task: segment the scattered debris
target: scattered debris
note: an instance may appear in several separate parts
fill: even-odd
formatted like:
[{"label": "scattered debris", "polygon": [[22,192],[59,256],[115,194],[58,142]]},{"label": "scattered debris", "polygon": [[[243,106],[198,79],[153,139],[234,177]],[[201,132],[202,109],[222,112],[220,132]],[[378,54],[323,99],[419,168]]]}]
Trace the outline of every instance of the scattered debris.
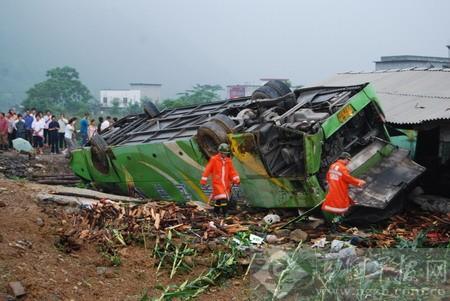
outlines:
[{"label": "scattered debris", "polygon": [[52,188],[51,194],[55,195],[64,196],[70,196],[74,197],[85,198],[95,200],[103,200],[107,199],[112,201],[134,203],[145,203],[149,201],[130,197],[117,195],[105,193],[89,189],[80,188],[74,187],[56,186]]},{"label": "scattered debris", "polygon": [[[450,243],[450,233],[449,229],[450,221],[450,215],[441,213],[428,214],[418,211],[410,211],[406,213],[392,217],[388,226],[380,231],[375,231],[374,233],[368,234],[366,239],[369,247],[401,247],[400,242],[408,242],[418,244],[422,244],[425,246],[436,246]],[[362,236],[362,233],[358,233],[358,236]]]},{"label": "scattered debris", "polygon": [[339,240],[334,240],[331,242],[330,251],[334,253],[336,252],[339,252],[344,246],[345,243],[343,241]]},{"label": "scattered debris", "polygon": [[45,155],[38,158],[16,152],[4,152],[0,158],[0,174],[3,174],[6,178],[13,179],[23,178],[32,181],[37,181],[38,183],[74,185],[79,183],[80,180],[70,169],[67,164],[67,160],[62,156],[49,156]]},{"label": "scattered debris", "polygon": [[81,197],[71,196],[58,195],[46,193],[38,193],[36,197],[37,198],[39,202],[46,203],[53,203],[58,205],[67,206],[77,207],[82,206],[90,206],[99,201],[89,198],[85,198]]},{"label": "scattered debris", "polygon": [[28,156],[19,155],[14,157],[3,154],[0,158],[0,173],[2,173],[8,178],[14,179],[15,178],[26,178],[29,174],[31,168],[32,171],[32,164]]},{"label": "scattered debris", "polygon": [[308,237],[308,233],[300,229],[296,229],[290,233],[290,240],[291,240],[298,243],[303,241],[303,242],[307,241]]},{"label": "scattered debris", "polygon": [[70,253],[74,251],[78,251],[81,247],[81,245],[79,241],[77,241],[73,238],[67,235],[60,235],[56,240],[54,244],[57,249],[61,251],[66,253]]},{"label": "scattered debris", "polygon": [[113,278],[114,276],[114,272],[113,268],[101,266],[100,267],[96,267],[96,271],[97,275],[102,276],[104,276],[106,278]]},{"label": "scattered debris", "polygon": [[278,229],[274,231],[273,234],[276,235],[276,236],[281,238],[288,237],[290,236],[290,232],[292,232],[288,229]]},{"label": "scattered debris", "polygon": [[249,239],[252,244],[260,245],[261,244],[264,242],[264,238],[258,236],[253,234],[250,234]]},{"label": "scattered debris", "polygon": [[42,218],[38,217],[36,220],[36,224],[41,227],[44,225],[44,222]]},{"label": "scattered debris", "polygon": [[270,215],[266,215],[263,219],[265,223],[269,225],[280,222],[280,220],[281,220],[279,215],[273,214],[268,214]]},{"label": "scattered debris", "polygon": [[30,241],[26,240],[17,240],[17,241],[13,243],[9,243],[9,246],[17,248],[24,250],[31,249],[33,244]]},{"label": "scattered debris", "polygon": [[80,183],[81,183],[81,179],[75,175],[73,174],[54,174],[50,175],[32,175],[30,180],[34,181],[41,184],[58,185],[74,185]]},{"label": "scattered debris", "polygon": [[312,244],[312,248],[324,248],[327,243],[329,243],[326,239],[326,237],[320,237],[322,238],[318,238],[314,240],[311,240]]},{"label": "scattered debris", "polygon": [[14,296],[17,298],[24,296],[26,293],[25,289],[20,281],[14,281],[16,282],[11,282],[9,283],[9,287]]},{"label": "scattered debris", "polygon": [[450,213],[450,198],[434,195],[420,194],[422,195],[414,196],[413,201],[417,204],[424,210],[432,212]]},{"label": "scattered debris", "polygon": [[275,235],[270,234],[268,235],[267,235],[265,239],[267,242],[267,243],[271,244],[275,244],[279,242],[280,241],[278,237]]},{"label": "scattered debris", "polygon": [[1,293],[0,291],[0,300],[3,301],[14,301],[17,299],[13,296],[8,294]]}]

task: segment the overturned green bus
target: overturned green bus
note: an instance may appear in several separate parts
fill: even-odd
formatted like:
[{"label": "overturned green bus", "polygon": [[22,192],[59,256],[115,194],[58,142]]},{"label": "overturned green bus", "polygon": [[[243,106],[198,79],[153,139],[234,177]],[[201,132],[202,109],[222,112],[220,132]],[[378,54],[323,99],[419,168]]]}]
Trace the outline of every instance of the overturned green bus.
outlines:
[{"label": "overturned green bus", "polygon": [[107,191],[181,202],[189,200],[208,201],[210,190],[200,188],[199,181],[203,168],[220,143],[227,142],[231,145],[233,160],[241,178],[240,191],[251,206],[268,208],[311,207],[322,201],[326,190],[325,174],[330,164],[335,161],[342,150],[351,153],[353,157],[350,168],[354,174],[367,180],[368,185],[363,189],[352,189],[353,198],[361,209],[374,208],[373,218],[381,217],[393,199],[400,194],[423,172],[423,168],[408,158],[408,151],[397,147],[392,144],[384,123],[384,116],[373,90],[369,84],[339,87],[315,87],[291,90],[281,81],[270,81],[255,91],[252,96],[199,105],[159,111],[152,103],[145,104],[145,113],[124,117],[99,135],[94,136],[86,147],[73,151],[70,164],[74,172],[80,177]]}]

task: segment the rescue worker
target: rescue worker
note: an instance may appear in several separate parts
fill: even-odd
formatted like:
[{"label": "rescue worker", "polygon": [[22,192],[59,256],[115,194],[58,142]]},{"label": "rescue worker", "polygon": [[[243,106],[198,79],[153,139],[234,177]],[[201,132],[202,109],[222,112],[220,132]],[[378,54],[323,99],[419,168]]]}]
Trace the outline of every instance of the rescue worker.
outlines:
[{"label": "rescue worker", "polygon": [[207,184],[208,178],[211,174],[213,191],[212,192],[211,199],[214,203],[214,212],[218,214],[222,211],[222,215],[226,215],[231,194],[232,184],[239,185],[240,183],[240,178],[233,165],[230,155],[230,146],[226,143],[221,143],[218,148],[218,154],[211,157],[202,175],[200,183],[202,186]]},{"label": "rescue worker", "polygon": [[349,196],[348,189],[349,185],[360,187],[364,186],[366,183],[365,181],[351,176],[346,166],[351,162],[351,156],[348,152],[343,152],[337,161],[331,165],[327,173],[326,178],[328,185],[328,192],[323,203],[321,208],[325,218],[329,222],[333,224],[340,222],[349,209],[354,203]]}]

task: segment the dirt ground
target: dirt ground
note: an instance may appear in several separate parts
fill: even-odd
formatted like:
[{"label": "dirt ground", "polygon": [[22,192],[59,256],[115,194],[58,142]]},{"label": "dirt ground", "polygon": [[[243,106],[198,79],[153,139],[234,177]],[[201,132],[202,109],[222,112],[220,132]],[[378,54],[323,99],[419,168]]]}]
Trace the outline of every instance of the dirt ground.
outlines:
[{"label": "dirt ground", "polygon": [[[0,153],[0,301],[9,300],[4,297],[11,294],[8,283],[19,280],[25,288],[27,294],[19,300],[151,300],[160,296],[162,291],[158,288],[181,284],[185,281],[194,279],[209,267],[196,264],[191,273],[177,273],[173,279],[168,278],[170,271],[164,268],[160,270],[158,276],[152,252],[152,242],[148,242],[147,248],[136,243],[120,249],[121,264],[116,267],[100,252],[97,243],[80,242],[81,248],[67,254],[55,245],[65,229],[70,228],[67,220],[61,218],[61,208],[39,204],[36,197],[38,193],[51,191],[52,186],[39,184],[19,178],[13,174],[11,179],[3,178],[1,172],[9,168],[1,163],[14,164],[25,164],[26,171],[35,174],[66,174],[70,172],[67,166],[67,160],[62,156],[45,155],[29,161],[12,152]],[[368,238],[369,243],[368,247],[391,247],[396,243],[399,236],[413,242],[423,229],[427,229],[426,244],[432,246],[443,241],[448,244],[450,215],[421,212],[396,216],[387,221]],[[253,300],[250,280],[243,280],[242,274],[210,288],[196,299],[198,300]],[[305,223],[302,229],[307,232],[310,240],[326,236],[330,242],[333,238],[329,234],[329,228],[324,225],[309,229]],[[339,229],[347,232],[353,229]]]},{"label": "dirt ground", "polygon": [[[61,221],[47,209],[38,206],[35,197],[36,193],[47,190],[50,186],[35,184],[27,181],[0,179],[0,295],[9,293],[8,284],[12,281],[20,281],[28,293],[22,300],[140,300],[146,291],[150,297],[159,297],[161,290],[155,289],[157,285],[179,284],[189,278],[202,272],[204,268],[200,267],[193,271],[193,275],[178,275],[172,280],[168,279],[167,272],[162,272],[160,276],[156,278],[156,271],[150,250],[146,250],[140,246],[129,246],[121,251],[122,264],[118,267],[111,267],[108,262],[96,249],[95,245],[83,244],[80,250],[69,254],[59,251],[54,245],[61,227]],[[246,292],[247,288],[246,283],[238,279],[231,279],[220,286],[212,288],[197,300],[210,300],[212,296],[216,300],[247,300]],[[107,273],[99,273],[97,267],[107,267]]]}]

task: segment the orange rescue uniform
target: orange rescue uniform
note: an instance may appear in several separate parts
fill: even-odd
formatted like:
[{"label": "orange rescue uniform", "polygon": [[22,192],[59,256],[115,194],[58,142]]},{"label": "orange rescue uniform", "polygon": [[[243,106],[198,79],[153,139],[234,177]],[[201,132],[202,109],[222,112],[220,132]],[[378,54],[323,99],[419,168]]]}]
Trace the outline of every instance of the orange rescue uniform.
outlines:
[{"label": "orange rescue uniform", "polygon": [[234,167],[232,161],[229,157],[224,157],[220,154],[212,156],[205,169],[202,175],[201,182],[200,180],[201,185],[205,185],[210,175],[212,176],[212,180],[213,192],[211,196],[213,200],[225,199],[229,199],[231,194],[231,190],[232,184],[239,184],[240,180],[239,176]]},{"label": "orange rescue uniform", "polygon": [[363,181],[350,175],[350,174],[344,161],[342,160],[338,160],[330,166],[329,170],[326,176],[327,184],[328,182],[329,189],[324,202],[321,208],[322,210],[330,213],[335,214],[341,215],[347,212],[349,208],[353,203],[348,193],[348,185],[358,186],[362,186]]}]

